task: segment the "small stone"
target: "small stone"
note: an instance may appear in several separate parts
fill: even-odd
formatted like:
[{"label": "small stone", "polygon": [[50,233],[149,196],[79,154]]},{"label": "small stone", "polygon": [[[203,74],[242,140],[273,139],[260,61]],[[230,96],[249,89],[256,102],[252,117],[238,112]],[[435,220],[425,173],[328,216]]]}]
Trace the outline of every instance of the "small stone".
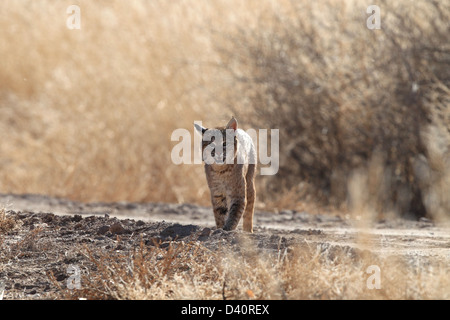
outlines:
[{"label": "small stone", "polygon": [[73,223],[74,222],[78,222],[82,220],[82,216],[80,215],[75,214],[72,218]]},{"label": "small stone", "polygon": [[125,248],[122,244],[118,244],[115,248],[114,250],[124,250]]},{"label": "small stone", "polygon": [[82,229],[83,228],[83,224],[82,223],[78,223],[73,227],[76,229]]},{"label": "small stone", "polygon": [[140,226],[145,225],[145,222],[141,220],[139,220],[136,222],[136,226]]},{"label": "small stone", "polygon": [[102,226],[97,230],[97,232],[98,234],[103,235],[107,233],[110,229],[110,226],[106,225]]},{"label": "small stone", "polygon": [[126,229],[120,224],[122,223],[116,222],[118,223],[114,223],[109,229],[110,232],[114,234],[122,234],[126,232]]},{"label": "small stone", "polygon": [[211,229],[206,227],[207,228],[204,228],[201,232],[199,236],[202,237],[209,237],[212,231]]},{"label": "small stone", "polygon": [[55,277],[58,282],[65,280],[67,277],[64,273],[60,273],[55,276]]}]

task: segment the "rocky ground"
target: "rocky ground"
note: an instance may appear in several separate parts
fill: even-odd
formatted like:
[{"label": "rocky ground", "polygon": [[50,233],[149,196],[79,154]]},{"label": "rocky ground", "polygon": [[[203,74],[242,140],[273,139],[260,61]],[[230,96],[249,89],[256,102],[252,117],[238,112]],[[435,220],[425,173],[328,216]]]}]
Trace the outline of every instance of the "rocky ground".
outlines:
[{"label": "rocky ground", "polygon": [[[212,249],[223,243],[238,246],[244,232],[239,230],[231,232],[215,229],[211,208],[187,204],[143,203],[83,203],[37,195],[0,195],[0,207],[5,208],[6,215],[15,225],[0,231],[0,298],[7,299],[40,299],[54,296],[70,275],[70,266],[84,263],[87,257],[80,252],[80,247],[106,250],[126,251],[143,243],[148,246],[166,246],[173,241],[197,241]],[[261,250],[281,250],[299,243],[318,243],[355,250],[367,250],[380,255],[404,255],[412,258],[429,257],[450,261],[450,224],[437,224],[424,218],[418,221],[406,220],[386,220],[363,226],[361,222],[334,215],[316,214],[286,210],[277,214],[266,212],[256,212],[254,234],[248,236]]]}]

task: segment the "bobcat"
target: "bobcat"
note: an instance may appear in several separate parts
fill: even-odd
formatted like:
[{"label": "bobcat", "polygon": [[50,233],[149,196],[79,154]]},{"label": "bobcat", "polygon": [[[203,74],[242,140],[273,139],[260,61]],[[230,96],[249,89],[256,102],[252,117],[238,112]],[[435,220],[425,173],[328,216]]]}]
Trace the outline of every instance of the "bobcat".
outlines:
[{"label": "bobcat", "polygon": [[[244,131],[237,128],[237,121],[233,116],[226,127],[220,127],[212,129],[207,129],[194,123],[195,128],[202,136],[202,151],[207,181],[211,194],[211,199],[217,228],[222,228],[225,230],[235,230],[243,214],[243,229],[248,232],[253,233],[253,223],[254,207],[256,192],[254,183],[256,167],[256,151],[251,137]],[[214,159],[205,159],[206,148],[212,149],[209,154]],[[233,150],[234,143],[234,152],[229,152]]]}]

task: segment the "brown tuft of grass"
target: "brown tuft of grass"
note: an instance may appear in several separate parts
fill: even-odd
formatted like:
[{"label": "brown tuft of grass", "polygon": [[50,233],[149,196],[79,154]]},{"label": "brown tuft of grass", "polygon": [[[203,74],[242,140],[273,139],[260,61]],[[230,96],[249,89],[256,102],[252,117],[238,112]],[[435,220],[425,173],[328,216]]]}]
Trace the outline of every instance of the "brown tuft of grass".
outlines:
[{"label": "brown tuft of grass", "polygon": [[0,233],[7,233],[13,230],[17,227],[19,226],[19,225],[15,219],[12,216],[8,215],[7,214],[5,209],[1,207],[0,212]]}]

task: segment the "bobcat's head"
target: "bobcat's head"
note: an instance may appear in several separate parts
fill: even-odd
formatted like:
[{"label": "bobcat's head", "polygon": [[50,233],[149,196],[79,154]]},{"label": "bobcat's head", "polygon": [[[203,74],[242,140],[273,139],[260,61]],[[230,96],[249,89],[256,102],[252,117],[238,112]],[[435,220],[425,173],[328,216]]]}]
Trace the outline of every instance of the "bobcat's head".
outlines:
[{"label": "bobcat's head", "polygon": [[195,128],[202,136],[202,159],[207,164],[214,164],[218,165],[227,164],[233,164],[235,161],[237,150],[237,140],[236,135],[237,125],[237,121],[233,116],[225,127],[220,127],[208,129],[197,124],[194,124]]}]

